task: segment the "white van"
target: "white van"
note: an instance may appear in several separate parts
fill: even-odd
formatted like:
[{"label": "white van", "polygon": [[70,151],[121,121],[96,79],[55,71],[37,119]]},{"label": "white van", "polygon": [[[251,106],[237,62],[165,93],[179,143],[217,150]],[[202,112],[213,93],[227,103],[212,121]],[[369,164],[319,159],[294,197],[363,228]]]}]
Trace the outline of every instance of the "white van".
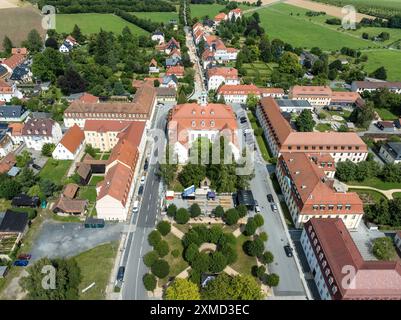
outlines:
[{"label": "white van", "polygon": [[132,212],[135,213],[137,213],[139,210],[139,201],[134,201]]}]

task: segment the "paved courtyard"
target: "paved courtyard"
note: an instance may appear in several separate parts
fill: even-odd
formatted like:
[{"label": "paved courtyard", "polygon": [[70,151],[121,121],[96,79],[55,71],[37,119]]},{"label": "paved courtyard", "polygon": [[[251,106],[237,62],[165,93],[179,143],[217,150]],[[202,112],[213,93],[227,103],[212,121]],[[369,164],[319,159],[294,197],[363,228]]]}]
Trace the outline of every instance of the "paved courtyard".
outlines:
[{"label": "paved courtyard", "polygon": [[53,221],[46,221],[43,225],[40,234],[34,243],[31,252],[33,261],[45,257],[53,258],[58,257],[67,257],[74,256],[82,252],[86,251],[103,243],[119,240],[124,225],[120,223],[112,224],[108,224],[102,229],[85,229],[82,223],[61,223]]}]

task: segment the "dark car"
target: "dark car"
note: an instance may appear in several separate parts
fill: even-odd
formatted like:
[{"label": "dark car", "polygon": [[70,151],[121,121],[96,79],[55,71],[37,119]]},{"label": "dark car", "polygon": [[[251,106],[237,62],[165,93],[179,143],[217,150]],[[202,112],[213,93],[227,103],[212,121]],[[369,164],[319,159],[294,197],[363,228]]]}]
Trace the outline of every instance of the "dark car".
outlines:
[{"label": "dark car", "polygon": [[273,202],[273,198],[272,194],[268,194],[267,197],[268,200],[271,204]]},{"label": "dark car", "polygon": [[144,170],[146,171],[148,168],[149,164],[147,159],[146,158],[144,165]]},{"label": "dark car", "polygon": [[248,121],[247,120],[246,117],[242,116],[241,118],[240,116],[240,123],[244,123]]},{"label": "dark car", "polygon": [[271,208],[273,212],[277,212],[278,210],[277,205],[273,203],[272,205],[271,203]]},{"label": "dark car", "polygon": [[24,267],[28,265],[29,263],[29,261],[27,260],[17,260],[15,261],[14,261],[13,265],[16,266]]},{"label": "dark car", "polygon": [[19,260],[30,260],[32,256],[30,255],[32,254],[20,254],[18,257]]},{"label": "dark car", "polygon": [[42,168],[38,165],[34,163],[33,165],[32,163],[32,167],[37,170],[41,170]]},{"label": "dark car", "polygon": [[290,245],[286,245],[285,247],[284,245],[285,254],[286,252],[287,257],[293,257],[293,252],[292,252],[293,250]]},{"label": "dark car", "polygon": [[138,190],[138,195],[142,195],[143,193],[144,188],[143,185],[141,185]]},{"label": "dark car", "polygon": [[118,270],[117,279],[119,281],[123,281],[124,276],[125,272],[125,268],[124,266],[120,266]]}]

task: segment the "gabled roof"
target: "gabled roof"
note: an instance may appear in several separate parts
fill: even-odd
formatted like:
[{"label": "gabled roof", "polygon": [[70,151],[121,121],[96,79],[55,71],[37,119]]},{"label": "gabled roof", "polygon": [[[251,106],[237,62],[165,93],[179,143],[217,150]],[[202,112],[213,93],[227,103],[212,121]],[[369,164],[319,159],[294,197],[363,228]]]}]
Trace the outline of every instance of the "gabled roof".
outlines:
[{"label": "gabled roof", "polygon": [[85,92],[78,100],[84,103],[97,103],[99,102],[99,98],[89,93]]},{"label": "gabled roof", "polygon": [[17,66],[21,64],[26,60],[26,56],[21,54],[15,54],[10,57],[6,59],[2,62],[2,64],[7,66],[11,69],[14,70]]},{"label": "gabled roof", "polygon": [[85,137],[84,133],[76,123],[73,127],[69,128],[67,132],[64,135],[59,143],[72,153],[74,154],[82,143],[84,141]]},{"label": "gabled roof", "polygon": [[167,69],[166,73],[164,74],[169,75],[174,75],[172,74],[179,76],[183,76],[185,70],[183,66],[180,66],[176,65],[178,66],[173,66]]},{"label": "gabled roof", "polygon": [[88,202],[87,200],[71,199],[61,196],[55,204],[54,203],[53,211],[57,211],[57,209],[65,213],[80,213],[84,212]]},{"label": "gabled roof", "polygon": [[0,106],[0,118],[19,118],[27,111],[24,106],[18,105],[6,105],[4,106]]},{"label": "gabled roof", "polygon": [[25,228],[27,227],[28,221],[28,214],[26,213],[15,212],[11,210],[7,210],[0,224],[0,233],[5,232],[11,232],[20,233],[24,232]]},{"label": "gabled roof", "polygon": [[220,21],[225,20],[227,19],[227,15],[223,12],[222,12],[218,14],[214,17],[215,22],[216,21]]},{"label": "gabled roof", "polygon": [[12,52],[13,56],[15,54],[27,55],[28,53],[28,49],[24,47],[20,48],[12,48],[11,54]]},{"label": "gabled roof", "polygon": [[62,194],[66,197],[70,199],[73,199],[75,196],[79,188],[78,184],[70,183],[64,187]]},{"label": "gabled roof", "polygon": [[157,65],[158,65],[156,60],[153,58],[152,59],[149,64],[149,66],[152,66],[157,67]]},{"label": "gabled roof", "polygon": [[209,69],[208,68],[207,74],[208,78],[210,78],[214,76],[221,76],[225,78],[226,79],[238,79],[238,73],[237,69],[228,67],[214,67]]},{"label": "gabled roof", "polygon": [[162,84],[167,84],[171,81],[175,82],[177,85],[178,81],[178,80],[175,74],[171,74],[173,75],[168,75],[164,76],[162,80]]},{"label": "gabled roof", "polygon": [[52,136],[52,129],[55,124],[55,121],[51,119],[47,119],[31,118],[26,122],[22,131],[23,136]]}]

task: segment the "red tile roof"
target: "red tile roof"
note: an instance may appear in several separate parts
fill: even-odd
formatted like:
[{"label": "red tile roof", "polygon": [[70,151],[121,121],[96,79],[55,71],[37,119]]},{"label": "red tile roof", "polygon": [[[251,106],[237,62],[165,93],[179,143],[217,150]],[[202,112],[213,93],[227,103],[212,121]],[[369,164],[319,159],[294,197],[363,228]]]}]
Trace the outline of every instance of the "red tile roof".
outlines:
[{"label": "red tile roof", "polygon": [[65,133],[60,142],[64,147],[72,153],[74,154],[77,150],[80,145],[81,145],[85,138],[84,133],[76,123],[73,127],[69,128],[67,132]]},{"label": "red tile roof", "polygon": [[13,56],[15,54],[27,55],[28,53],[28,49],[23,47],[21,48],[12,48],[11,54],[12,52]]},{"label": "red tile roof", "polygon": [[[309,230],[310,225],[315,234],[324,256],[323,259],[327,261],[327,266],[330,270],[329,276],[333,277],[334,282],[330,285],[325,276],[326,285],[330,288],[335,285],[338,290],[334,295],[334,299],[401,299],[401,265],[399,262],[381,261],[365,261],[359,251],[350,234],[346,228],[342,219],[326,219],[313,218],[304,224],[305,230],[308,234],[310,240]],[[344,287],[343,283],[350,275],[349,271],[343,273],[344,267],[353,267],[355,272],[354,282],[354,286]]]},{"label": "red tile roof", "polygon": [[21,136],[22,134],[22,130],[24,126],[24,123],[10,123],[7,127],[11,129],[11,135],[14,136]]},{"label": "red tile roof", "polygon": [[177,76],[184,76],[184,73],[185,71],[183,66],[173,66],[169,68],[168,68],[165,74],[168,75],[173,75],[173,74]]},{"label": "red tile roof", "polygon": [[218,14],[217,14],[214,19],[216,21],[220,21],[225,20],[227,19],[227,15],[223,12],[222,12]]},{"label": "red tile roof", "polygon": [[226,67],[214,67],[209,69],[208,68],[207,74],[208,78],[212,77],[213,76],[221,76],[225,78],[226,79],[238,79],[238,70],[234,68]]},{"label": "red tile roof", "polygon": [[12,151],[11,153],[9,153],[1,160],[0,161],[0,174],[6,173],[16,164],[16,160],[15,155]]},{"label": "red tile roof", "polygon": [[99,102],[99,98],[89,93],[87,93],[85,92],[79,99],[81,102],[86,103],[97,103]]},{"label": "red tile roof", "polygon": [[132,123],[128,121],[110,120],[89,120],[85,121],[84,131],[106,132],[119,132],[128,127],[128,126]]},{"label": "red tile roof", "polygon": [[23,63],[26,59],[26,56],[22,54],[15,54],[5,60],[1,63],[7,66],[11,69],[13,70],[18,66]]},{"label": "red tile roof", "polygon": [[250,85],[225,85],[221,86],[218,90],[218,94],[227,95],[245,95],[252,94],[259,95],[261,91],[261,89],[257,87],[257,86],[253,84],[248,84]]},{"label": "red tile roof", "polygon": [[289,94],[291,98],[299,98],[307,96],[320,96],[330,98],[332,94],[332,91],[330,87],[326,86],[298,86],[296,85],[291,88]]},{"label": "red tile roof", "polygon": [[340,92],[334,91],[333,90],[331,102],[341,102],[356,103],[357,100],[362,98],[361,97],[360,94],[356,92]]}]

